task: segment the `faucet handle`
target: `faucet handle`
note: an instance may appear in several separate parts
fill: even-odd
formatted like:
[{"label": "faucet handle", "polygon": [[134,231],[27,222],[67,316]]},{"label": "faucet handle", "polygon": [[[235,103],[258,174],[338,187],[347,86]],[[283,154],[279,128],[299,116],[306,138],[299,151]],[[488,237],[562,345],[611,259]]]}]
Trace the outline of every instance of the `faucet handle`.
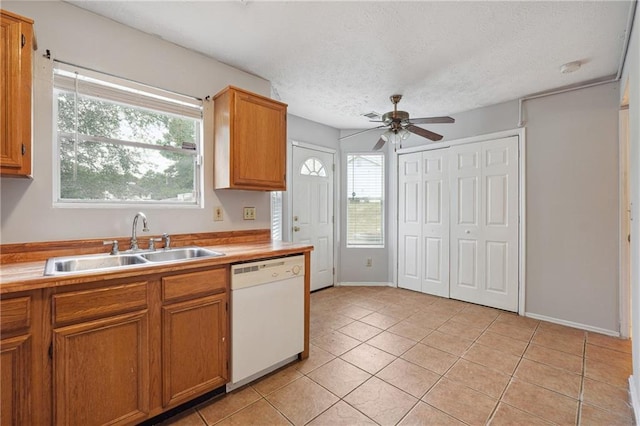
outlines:
[{"label": "faucet handle", "polygon": [[152,251],[156,250],[155,246],[155,242],[159,242],[162,241],[162,238],[149,238],[149,244],[148,249]]},{"label": "faucet handle", "polygon": [[163,233],[162,238],[162,239],[164,242],[164,248],[165,250],[170,249],[171,239],[170,235],[167,233]]},{"label": "faucet handle", "polygon": [[115,255],[119,253],[119,244],[117,240],[106,240],[108,241],[103,241],[103,245],[112,245],[110,253],[111,255]]}]

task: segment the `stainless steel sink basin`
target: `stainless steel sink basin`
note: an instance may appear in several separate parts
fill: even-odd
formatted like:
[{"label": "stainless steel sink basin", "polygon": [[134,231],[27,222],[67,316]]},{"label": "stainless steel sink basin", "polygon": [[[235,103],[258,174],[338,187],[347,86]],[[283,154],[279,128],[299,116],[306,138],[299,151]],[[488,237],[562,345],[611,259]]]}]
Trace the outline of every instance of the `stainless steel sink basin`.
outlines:
[{"label": "stainless steel sink basin", "polygon": [[149,263],[148,260],[136,254],[127,254],[111,255],[105,254],[103,255],[73,256],[52,258],[47,260],[45,267],[44,275],[55,275],[68,273],[94,271],[118,268],[134,265],[145,264]]},{"label": "stainless steel sink basin", "polygon": [[225,254],[214,251],[198,247],[183,247],[174,249],[164,250],[126,253],[126,252],[114,255],[105,254],[95,255],[86,255],[62,257],[51,258],[47,260],[45,267],[44,275],[57,275],[84,272],[96,272],[105,270],[116,269],[146,264],[158,264],[191,260],[202,258],[222,256]]},{"label": "stainless steel sink basin", "polygon": [[169,262],[199,258],[223,256],[225,254],[218,252],[198,247],[183,247],[172,249],[141,253],[140,256],[152,262]]}]

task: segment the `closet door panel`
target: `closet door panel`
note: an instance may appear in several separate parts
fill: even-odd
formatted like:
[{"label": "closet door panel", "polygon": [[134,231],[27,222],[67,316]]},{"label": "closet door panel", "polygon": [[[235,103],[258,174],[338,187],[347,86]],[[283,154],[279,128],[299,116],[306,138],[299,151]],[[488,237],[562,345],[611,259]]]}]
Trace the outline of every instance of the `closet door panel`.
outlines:
[{"label": "closet door panel", "polygon": [[423,273],[421,285],[421,292],[444,297],[449,297],[449,222],[450,218],[449,203],[449,180],[448,176],[449,158],[447,148],[422,152],[423,169],[422,184],[424,191],[422,199],[424,215],[422,224],[423,246],[424,255],[423,260]]},{"label": "closet door panel", "polygon": [[398,219],[398,287],[417,291],[421,291],[422,261],[422,233],[421,229],[422,219],[422,205],[421,201],[422,195],[422,154],[418,153],[399,155],[399,192],[398,202],[399,206]]},{"label": "closet door panel", "polygon": [[518,137],[511,137],[450,148],[455,168],[450,172],[452,217],[450,233],[452,242],[451,259],[451,298],[517,312],[518,307],[518,163]]}]

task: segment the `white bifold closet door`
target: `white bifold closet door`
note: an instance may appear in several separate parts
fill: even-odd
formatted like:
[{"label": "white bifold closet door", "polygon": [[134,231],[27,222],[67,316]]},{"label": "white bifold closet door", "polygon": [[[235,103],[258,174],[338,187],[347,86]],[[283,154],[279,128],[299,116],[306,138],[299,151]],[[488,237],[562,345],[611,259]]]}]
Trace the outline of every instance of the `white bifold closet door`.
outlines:
[{"label": "white bifold closet door", "polygon": [[399,155],[399,253],[398,286],[430,294],[462,300],[512,311],[518,310],[518,138],[513,137],[456,146],[449,148]]},{"label": "white bifold closet door", "polygon": [[449,181],[447,172],[448,162],[448,149],[440,149],[400,156],[399,169],[401,184],[399,198],[399,216],[401,225],[399,229],[399,286],[405,288],[445,297],[449,297]]}]

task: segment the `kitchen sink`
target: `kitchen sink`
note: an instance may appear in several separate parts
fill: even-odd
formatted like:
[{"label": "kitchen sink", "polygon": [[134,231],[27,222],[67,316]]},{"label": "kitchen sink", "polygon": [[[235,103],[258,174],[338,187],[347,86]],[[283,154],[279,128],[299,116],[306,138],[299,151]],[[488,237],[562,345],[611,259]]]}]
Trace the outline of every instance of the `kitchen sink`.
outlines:
[{"label": "kitchen sink", "polygon": [[107,254],[95,255],[85,255],[61,257],[55,257],[47,260],[45,267],[44,275],[58,275],[82,272],[94,272],[131,267],[138,265],[162,264],[163,263],[185,261],[211,257],[223,256],[225,254],[214,251],[198,247],[182,247],[173,249],[153,251],[144,251],[111,255]]},{"label": "kitchen sink", "polygon": [[78,256],[60,257],[48,259],[46,263],[44,275],[55,275],[67,273],[82,272],[117,268],[134,265],[151,263],[146,259],[136,254],[128,254],[110,255],[106,254],[104,255],[96,255]]},{"label": "kitchen sink", "polygon": [[141,253],[140,256],[152,262],[169,262],[199,258],[223,256],[225,254],[218,252],[198,247],[181,247],[183,248],[178,248],[166,250],[161,250],[149,252]]}]

